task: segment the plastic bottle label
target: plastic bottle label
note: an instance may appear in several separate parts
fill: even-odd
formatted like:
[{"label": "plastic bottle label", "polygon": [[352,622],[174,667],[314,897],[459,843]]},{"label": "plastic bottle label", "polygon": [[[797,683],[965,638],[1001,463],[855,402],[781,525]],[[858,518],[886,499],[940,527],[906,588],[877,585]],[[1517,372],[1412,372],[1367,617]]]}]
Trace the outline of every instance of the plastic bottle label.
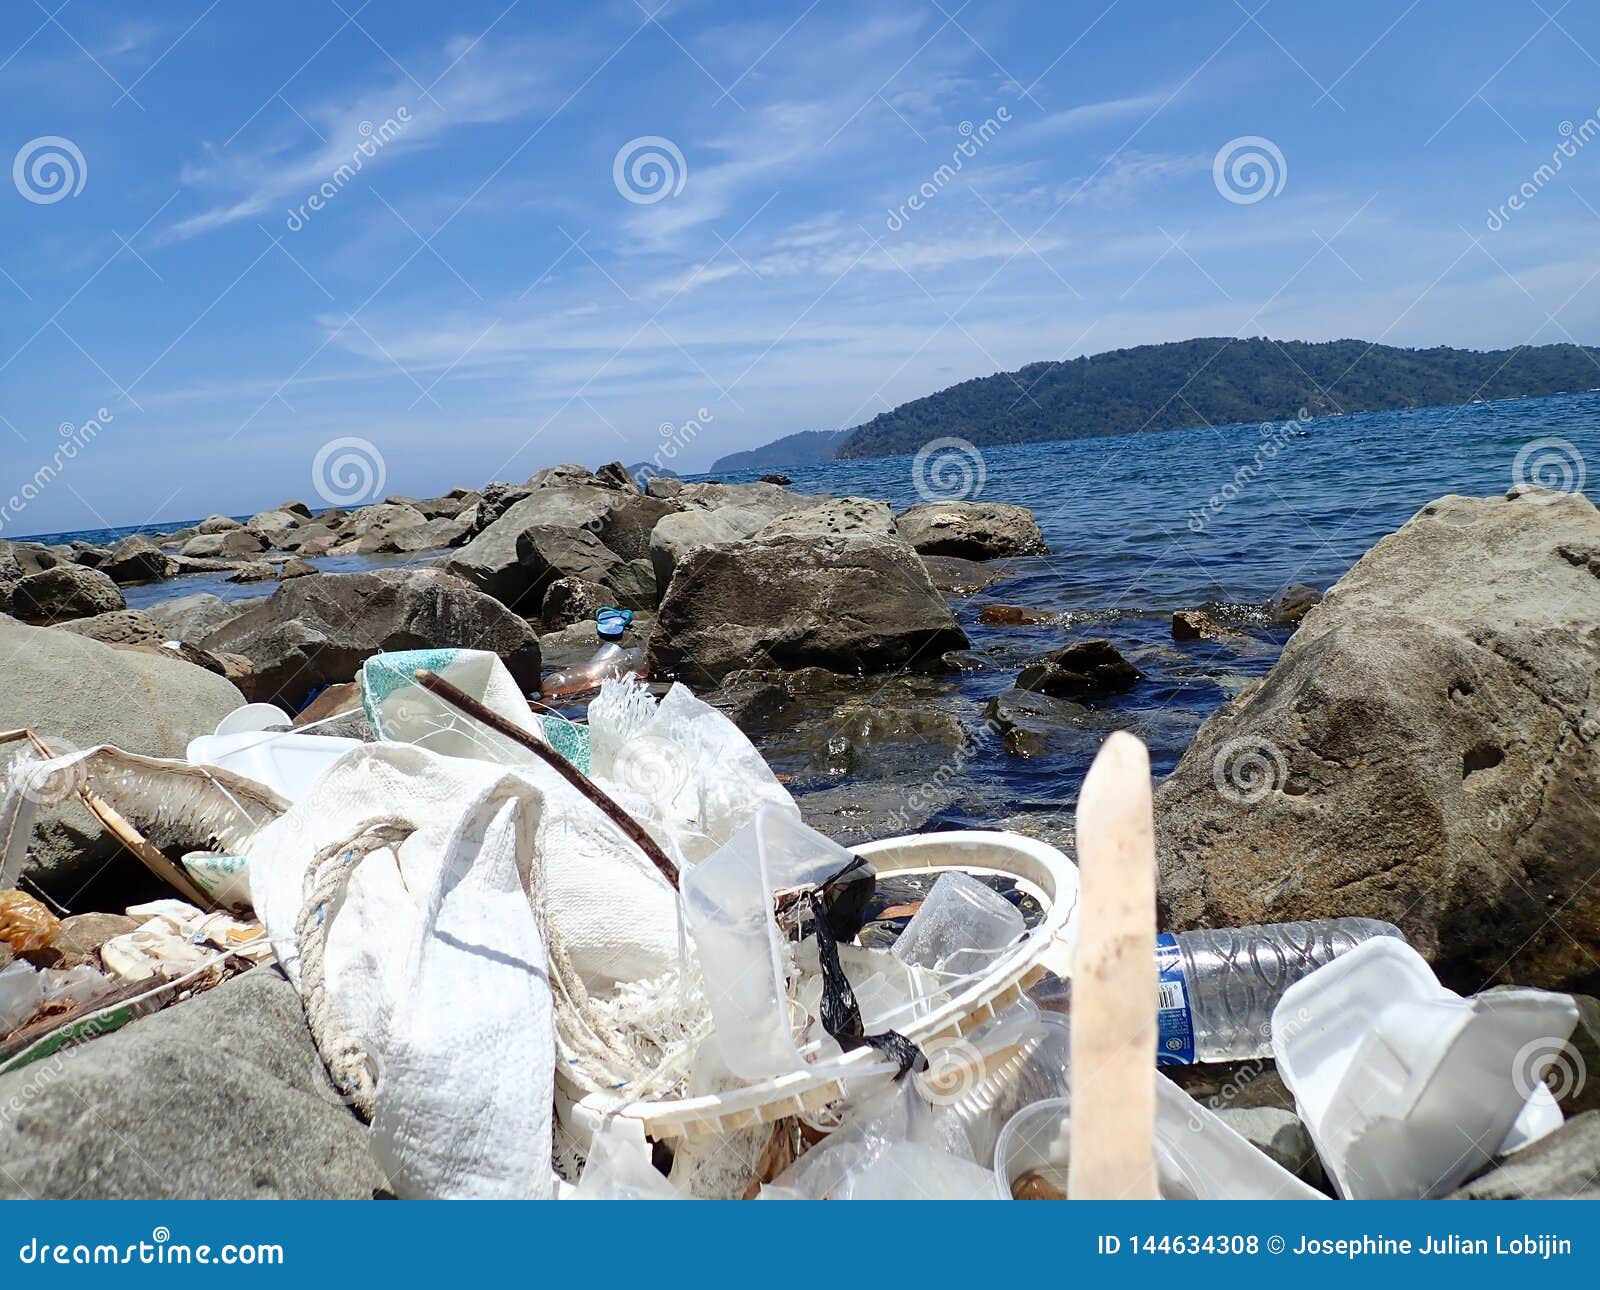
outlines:
[{"label": "plastic bottle label", "polygon": [[1181,955],[1174,934],[1159,934],[1156,939],[1159,996],[1157,1065],[1187,1065],[1195,1062],[1194,1027],[1184,978]]}]

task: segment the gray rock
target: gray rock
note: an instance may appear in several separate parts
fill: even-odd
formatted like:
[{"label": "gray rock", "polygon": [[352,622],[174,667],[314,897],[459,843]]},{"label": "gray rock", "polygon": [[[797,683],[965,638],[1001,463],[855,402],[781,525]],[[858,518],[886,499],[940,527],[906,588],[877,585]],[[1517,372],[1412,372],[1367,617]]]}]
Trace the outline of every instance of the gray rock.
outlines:
[{"label": "gray rock", "polygon": [[1014,687],[990,699],[984,711],[1007,751],[1018,756],[1089,754],[1104,736],[1107,727],[1102,718],[1081,704]]},{"label": "gray rock", "polygon": [[372,553],[388,550],[397,550],[396,539],[407,532],[423,528],[428,522],[424,515],[411,507],[380,503],[359,508],[345,519],[339,529],[340,539],[332,549],[334,554]]},{"label": "gray rock", "polygon": [[267,548],[266,540],[239,525],[232,529],[202,533],[184,543],[179,552],[182,557],[237,559],[259,554]]},{"label": "gray rock", "polygon": [[283,503],[273,509],[296,516],[303,520],[312,519],[312,511],[306,503],[296,500]]},{"label": "gray rock", "polygon": [[240,529],[244,526],[237,520],[218,514],[214,514],[204,519],[194,526],[197,533],[204,535],[212,535]]},{"label": "gray rock", "polygon": [[273,510],[259,513],[253,516],[246,522],[245,527],[265,541],[268,547],[276,548],[281,546],[285,538],[302,524],[302,517],[297,514],[283,510]]},{"label": "gray rock", "polygon": [[10,544],[10,553],[17,562],[22,575],[44,571],[60,565],[65,562],[48,548],[38,543],[20,542]]},{"label": "gray rock", "polygon": [[302,525],[285,536],[280,543],[282,549],[295,552],[310,557],[326,554],[339,538],[335,531],[319,521],[314,521]]},{"label": "gray rock", "polygon": [[214,594],[200,593],[157,603],[144,611],[157,625],[163,634],[163,640],[195,641],[211,629],[242,611],[240,602],[226,602]]},{"label": "gray rock", "polygon": [[102,569],[110,556],[110,548],[81,541],[75,541],[70,544],[72,551],[71,562],[91,568]]},{"label": "gray rock", "polygon": [[124,597],[111,578],[101,571],[70,564],[58,564],[53,567],[25,575],[11,589],[11,614],[24,622],[41,625],[105,613],[125,608]]},{"label": "gray rock", "polygon": [[772,521],[766,511],[727,505],[719,510],[692,509],[663,517],[655,526],[650,536],[649,552],[658,590],[664,597],[678,564],[688,552],[701,547],[725,546],[753,537]]},{"label": "gray rock", "polygon": [[614,461],[598,468],[593,477],[603,486],[627,492],[637,492],[641,491],[634,477],[620,461]]},{"label": "gray rock", "polygon": [[267,581],[277,577],[277,570],[274,564],[269,561],[247,561],[237,564],[227,578],[229,583],[247,583]]},{"label": "gray rock", "polygon": [[650,477],[645,487],[646,495],[669,500],[676,499],[681,493],[685,485],[681,479],[675,477],[657,474]]},{"label": "gray rock", "polygon": [[1316,1149],[1305,1126],[1293,1111],[1275,1107],[1222,1107],[1215,1112],[1225,1124],[1289,1172],[1314,1187],[1327,1188],[1327,1181]]},{"label": "gray rock", "polygon": [[[128,751],[161,757],[183,757],[189,740],[213,732],[221,718],[245,702],[240,690],[223,678],[184,661],[168,651],[145,652],[118,648],[72,632],[31,627],[0,617],[0,656],[6,659],[5,684],[0,686],[0,729],[30,728],[62,752],[108,743]],[[120,849],[84,808],[71,801],[59,807],[42,807],[30,847],[30,869],[52,894],[75,907],[82,881],[119,856]],[[118,864],[138,878],[145,872],[130,856]],[[170,894],[164,886],[151,879],[150,894]]]},{"label": "gray rock", "polygon": [[1006,556],[1046,554],[1049,550],[1030,510],[1025,507],[1003,503],[967,501],[928,503],[912,507],[898,515],[896,522],[900,533],[920,554],[950,556],[978,560]]},{"label": "gray rock", "polygon": [[175,562],[151,538],[132,534],[116,543],[103,562],[96,566],[120,585],[161,579],[170,576],[176,569]]},{"label": "gray rock", "polygon": [[299,557],[292,557],[283,564],[277,575],[281,581],[293,578],[313,575],[320,572],[318,567]]},{"label": "gray rock", "polygon": [[529,489],[591,485],[597,484],[597,477],[594,472],[581,465],[572,462],[551,467],[543,468],[530,477],[526,484]]},{"label": "gray rock", "polygon": [[785,668],[816,666],[847,672],[936,666],[944,651],[966,647],[967,639],[913,551],[898,540],[861,534],[827,538],[777,537],[691,550],[682,561],[661,604],[649,655],[652,676],[675,676],[696,687],[714,683],[734,669],[758,666]]},{"label": "gray rock", "polygon": [[1451,1200],[1553,1200],[1600,1199],[1600,1111],[1589,1111],[1567,1121],[1560,1129],[1505,1158],[1452,1194]]},{"label": "gray rock", "polygon": [[825,503],[833,499],[825,496],[794,493],[785,488],[768,483],[732,484],[712,482],[684,484],[674,499],[686,507],[709,510],[715,510],[730,506],[765,512],[769,520],[779,515]]},{"label": "gray rock", "polygon": [[1088,638],[1075,641],[1045,657],[1025,666],[1017,676],[1016,687],[1059,698],[1086,699],[1102,698],[1131,689],[1143,675],[1118,652],[1110,641],[1102,638]]},{"label": "gray rock", "polygon": [[760,538],[784,534],[825,536],[848,533],[867,533],[882,536],[896,536],[896,527],[891,508],[886,503],[858,497],[845,497],[823,501],[818,505],[788,512],[772,520],[754,535]]},{"label": "gray rock", "polygon": [[599,608],[612,604],[612,591],[600,584],[573,577],[562,577],[550,583],[541,602],[539,618],[546,631],[558,630],[576,623],[592,622],[594,615]]},{"label": "gray rock", "polygon": [[1322,593],[1302,584],[1293,584],[1282,589],[1272,597],[1269,607],[1269,613],[1274,623],[1297,624],[1322,598]]},{"label": "gray rock", "polygon": [[119,610],[60,624],[58,630],[71,632],[110,644],[138,644],[161,645],[167,638],[158,625],[147,613],[134,610]]},{"label": "gray rock", "polygon": [[650,530],[673,509],[672,503],[618,490],[553,484],[535,490],[514,503],[445,562],[444,567],[522,613],[535,614],[550,582],[562,577],[577,577],[607,586],[625,608],[651,608],[654,604],[654,576],[647,563],[642,573],[632,565],[648,553]]},{"label": "gray rock", "polygon": [[318,685],[350,681],[366,658],[377,652],[450,646],[490,650],[500,655],[523,688],[536,690],[540,676],[540,649],[532,628],[498,602],[459,579],[435,569],[398,569],[356,574],[325,574],[282,582],[273,595],[204,635],[198,643],[203,649],[240,654],[249,660],[254,673],[246,689],[251,700],[276,702],[294,712]]},{"label": "gray rock", "polygon": [[985,589],[1006,575],[1002,567],[952,556],[925,555],[923,561],[936,588],[947,595],[966,596]]},{"label": "gray rock", "polygon": [[66,1199],[369,1199],[387,1186],[367,1146],[368,1131],[328,1082],[293,988],[273,966],[253,969],[195,998],[0,1078],[0,1107],[14,1108],[0,1118],[0,1194],[8,1198]]},{"label": "gray rock", "polygon": [[1491,980],[1557,988],[1593,979],[1600,948],[1600,890],[1590,882],[1597,858],[1594,804],[1600,797],[1600,731],[1592,698],[1600,664],[1600,579],[1581,557],[1600,552],[1600,513],[1581,496],[1539,492],[1510,499],[1441,498],[1376,545],[1304,618],[1275,668],[1208,719],[1156,797],[1162,894],[1175,929],[1349,915],[1395,921],[1450,986],[1471,993]]}]

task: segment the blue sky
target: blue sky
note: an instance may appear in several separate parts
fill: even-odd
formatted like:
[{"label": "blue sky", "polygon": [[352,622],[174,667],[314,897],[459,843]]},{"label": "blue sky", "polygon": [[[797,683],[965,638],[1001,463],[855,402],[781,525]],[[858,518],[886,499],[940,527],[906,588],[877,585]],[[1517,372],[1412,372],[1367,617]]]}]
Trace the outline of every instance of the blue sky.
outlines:
[{"label": "blue sky", "polygon": [[[0,529],[0,536],[253,511],[294,496],[316,503],[312,464],[329,441],[359,436],[381,453],[388,491],[424,495],[567,461],[648,460],[673,433],[682,471],[791,431],[854,425],[910,397],[1027,362],[1193,335],[1227,334],[1481,346],[1599,338],[1594,245],[1600,202],[1600,14],[1581,0],[1386,3],[872,0],[757,5],[681,0],[606,3],[174,0],[164,4],[15,0],[0,15],[0,100],[14,183],[0,192],[0,493],[13,492],[103,407],[103,429]],[[1491,219],[1526,184],[1533,195]]]}]

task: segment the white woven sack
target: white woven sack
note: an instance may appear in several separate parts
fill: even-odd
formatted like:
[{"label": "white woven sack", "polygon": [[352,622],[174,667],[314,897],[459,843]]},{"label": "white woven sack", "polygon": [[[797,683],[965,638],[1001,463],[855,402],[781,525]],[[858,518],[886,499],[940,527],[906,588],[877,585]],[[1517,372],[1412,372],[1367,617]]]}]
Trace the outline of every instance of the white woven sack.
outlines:
[{"label": "white woven sack", "polygon": [[343,902],[326,910],[325,999],[338,1029],[356,1039],[378,1073],[371,1144],[398,1195],[421,1197],[547,1197],[554,1191],[550,1157],[555,1042],[541,911],[546,870],[539,837],[548,822],[549,804],[537,783],[487,763],[439,756],[406,745],[374,745],[353,751],[334,765],[292,809],[260,834],[251,850],[251,895],[285,970],[301,988],[301,956],[294,929],[306,899],[306,873],[317,853],[357,835],[373,820],[399,818],[414,831],[392,851],[377,851],[353,870]]}]

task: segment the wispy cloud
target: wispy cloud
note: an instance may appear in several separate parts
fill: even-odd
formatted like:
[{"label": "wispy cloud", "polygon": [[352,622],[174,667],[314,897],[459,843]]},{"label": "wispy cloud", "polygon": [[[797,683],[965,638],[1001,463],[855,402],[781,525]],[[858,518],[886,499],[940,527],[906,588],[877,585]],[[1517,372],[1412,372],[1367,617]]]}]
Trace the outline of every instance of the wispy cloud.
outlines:
[{"label": "wispy cloud", "polygon": [[381,124],[403,112],[403,128],[362,166],[391,166],[407,155],[440,144],[452,131],[514,119],[545,101],[549,95],[540,68],[549,64],[549,47],[541,46],[538,58],[525,44],[484,49],[460,37],[426,60],[432,82],[403,73],[345,96],[302,108],[285,98],[272,106],[272,140],[251,148],[237,142],[208,145],[203,159],[188,164],[181,173],[182,183],[213,197],[207,207],[169,226],[165,239],[182,240],[301,201],[349,161]]}]

